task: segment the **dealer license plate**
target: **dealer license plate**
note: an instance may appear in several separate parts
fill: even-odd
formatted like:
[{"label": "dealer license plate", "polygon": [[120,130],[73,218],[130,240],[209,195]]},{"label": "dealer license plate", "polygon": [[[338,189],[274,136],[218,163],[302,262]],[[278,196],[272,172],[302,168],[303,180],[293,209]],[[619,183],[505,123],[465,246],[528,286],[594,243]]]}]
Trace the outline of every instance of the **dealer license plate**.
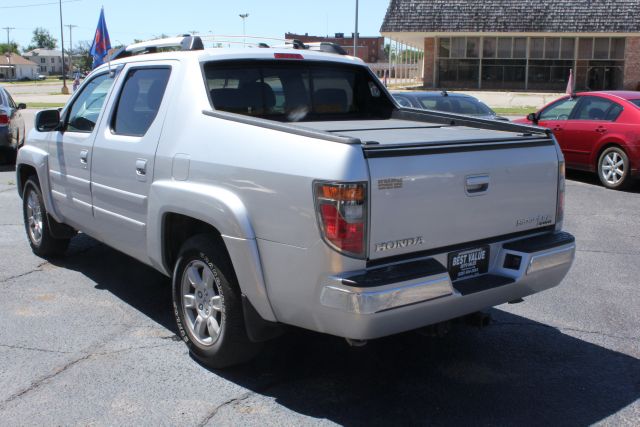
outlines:
[{"label": "dealer license plate", "polygon": [[454,252],[448,254],[448,270],[452,281],[464,279],[487,273],[488,269],[490,249],[489,244],[481,247]]}]

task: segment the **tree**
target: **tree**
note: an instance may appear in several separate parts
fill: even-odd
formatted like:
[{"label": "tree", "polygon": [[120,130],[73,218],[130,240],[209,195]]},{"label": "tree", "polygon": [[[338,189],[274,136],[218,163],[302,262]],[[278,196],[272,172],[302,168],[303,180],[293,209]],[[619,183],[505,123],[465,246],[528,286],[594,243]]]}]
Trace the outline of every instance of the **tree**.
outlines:
[{"label": "tree", "polygon": [[32,44],[26,49],[29,51],[38,48],[51,49],[55,49],[57,45],[57,40],[46,29],[41,27],[37,27],[33,32]]},{"label": "tree", "polygon": [[5,43],[0,43],[0,54],[4,54],[8,52],[16,53],[17,55],[18,51],[18,44],[15,42],[10,42],[9,44]]},{"label": "tree", "polygon": [[83,40],[77,43],[76,48],[74,51],[76,57],[81,57],[80,61],[76,65],[79,69],[84,70],[91,70],[92,66],[93,59],[89,53],[91,46],[91,42]]}]

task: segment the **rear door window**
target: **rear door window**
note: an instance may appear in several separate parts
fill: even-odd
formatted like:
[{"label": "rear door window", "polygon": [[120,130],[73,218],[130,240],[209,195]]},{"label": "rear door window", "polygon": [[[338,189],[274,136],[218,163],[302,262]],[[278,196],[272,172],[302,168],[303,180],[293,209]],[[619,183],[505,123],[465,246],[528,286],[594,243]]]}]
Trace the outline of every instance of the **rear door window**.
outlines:
[{"label": "rear door window", "polygon": [[284,121],[319,120],[335,120],[361,118],[388,118],[394,106],[364,67],[306,61],[275,61],[217,61],[204,64],[205,78],[213,107],[217,110]]},{"label": "rear door window", "polygon": [[114,133],[119,135],[136,136],[143,136],[155,120],[163,98],[171,71],[169,67],[146,68],[129,69],[116,106],[111,126]]},{"label": "rear door window", "polygon": [[577,108],[574,119],[579,120],[610,121],[615,121],[622,110],[622,107],[618,104],[608,99],[592,96],[584,96]]}]

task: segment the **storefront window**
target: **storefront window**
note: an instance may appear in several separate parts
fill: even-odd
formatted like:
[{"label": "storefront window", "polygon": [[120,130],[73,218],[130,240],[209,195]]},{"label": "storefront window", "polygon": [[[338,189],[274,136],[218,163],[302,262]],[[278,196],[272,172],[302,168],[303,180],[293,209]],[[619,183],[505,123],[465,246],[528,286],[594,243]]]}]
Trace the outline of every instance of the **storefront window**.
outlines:
[{"label": "storefront window", "polygon": [[542,38],[531,38],[530,41],[530,58],[534,58],[535,59],[539,58],[543,58],[544,46],[544,39]]},{"label": "storefront window", "polygon": [[466,51],[466,45],[465,47],[466,38],[462,37],[453,37],[451,40],[451,58],[464,58]]},{"label": "storefront window", "polygon": [[578,55],[579,59],[592,59],[593,55],[593,38],[579,38],[579,48]]},{"label": "storefront window", "polygon": [[495,58],[496,54],[496,38],[484,38],[483,45],[483,57],[486,58]]},{"label": "storefront window", "polygon": [[595,38],[594,49],[594,53],[593,55],[594,59],[609,59],[609,48],[610,38]]},{"label": "storefront window", "polygon": [[445,88],[474,88],[478,86],[479,72],[479,60],[475,59],[439,59],[438,64],[439,86]]},{"label": "storefront window", "polygon": [[562,38],[561,43],[561,59],[574,59],[575,49],[575,39],[573,38]]},{"label": "storefront window", "polygon": [[527,39],[525,38],[514,38],[513,51],[513,58],[526,58],[526,45]]},{"label": "storefront window", "polygon": [[450,54],[450,39],[448,38],[443,38],[439,39],[439,57],[442,58],[449,58]]},{"label": "storefront window", "polygon": [[519,89],[524,88],[525,82],[525,78],[526,60],[506,59],[487,59],[483,61],[482,72],[482,88],[493,89]]},{"label": "storefront window", "polygon": [[478,58],[479,56],[479,38],[477,37],[468,37],[466,43],[466,57],[469,58]]},{"label": "storefront window", "polygon": [[611,52],[610,59],[617,59],[621,60],[624,59],[625,45],[625,38],[611,38]]},{"label": "storefront window", "polygon": [[498,58],[511,58],[512,40],[511,38],[498,38]]},{"label": "storefront window", "polygon": [[545,53],[544,55],[545,59],[558,59],[560,51],[560,38],[545,38]]}]

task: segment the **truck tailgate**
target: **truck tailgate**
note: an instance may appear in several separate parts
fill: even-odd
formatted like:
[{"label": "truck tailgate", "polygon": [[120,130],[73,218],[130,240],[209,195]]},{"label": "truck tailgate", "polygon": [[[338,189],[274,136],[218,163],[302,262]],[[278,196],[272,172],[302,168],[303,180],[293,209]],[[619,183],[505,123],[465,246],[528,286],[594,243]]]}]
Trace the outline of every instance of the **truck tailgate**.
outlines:
[{"label": "truck tailgate", "polygon": [[443,126],[439,127],[426,123],[416,123],[411,128],[405,120],[401,126],[384,126],[380,123],[371,123],[368,127],[357,123],[350,129],[345,129],[345,122],[337,133],[361,139],[370,170],[370,213],[369,258],[375,259],[471,242],[548,226],[555,223],[558,176],[558,159],[553,140],[543,135],[519,135],[515,133]]}]

